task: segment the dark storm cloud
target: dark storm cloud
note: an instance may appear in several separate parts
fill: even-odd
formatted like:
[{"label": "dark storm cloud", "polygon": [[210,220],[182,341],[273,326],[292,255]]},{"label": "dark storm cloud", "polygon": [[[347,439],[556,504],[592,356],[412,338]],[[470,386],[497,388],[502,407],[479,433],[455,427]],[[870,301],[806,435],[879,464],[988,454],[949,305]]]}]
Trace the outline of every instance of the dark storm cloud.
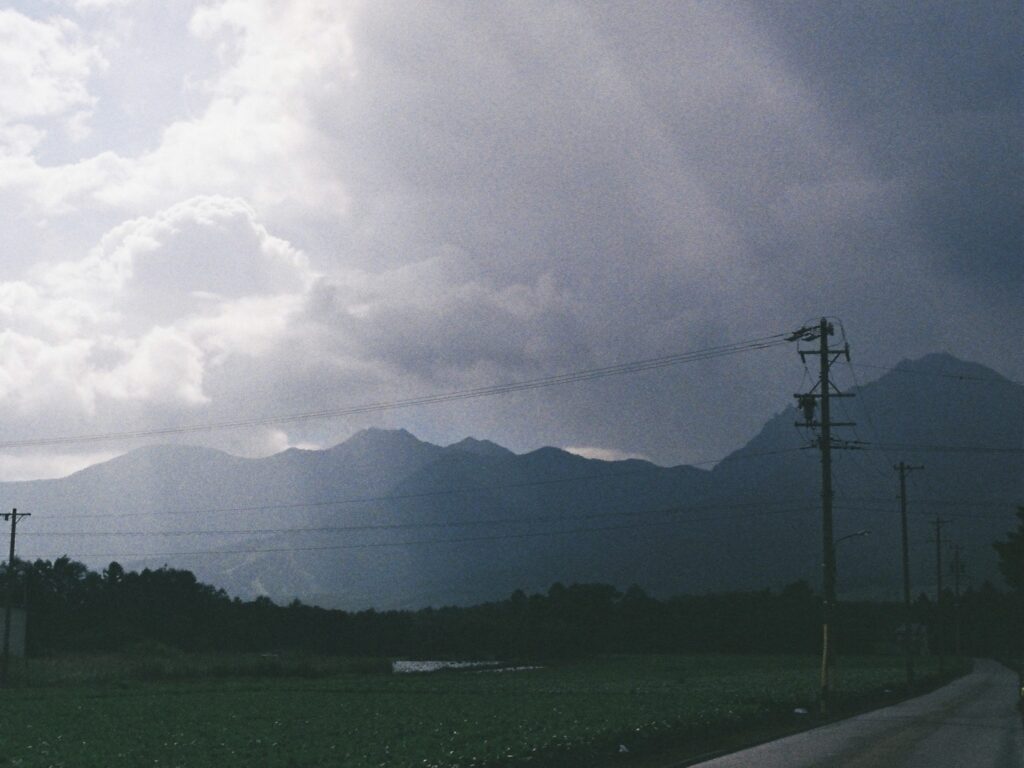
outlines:
[{"label": "dark storm cloud", "polygon": [[850,137],[868,152],[880,176],[904,180],[913,198],[914,211],[908,222],[928,232],[937,246],[936,267],[947,267],[955,276],[977,281],[996,291],[1024,283],[1020,210],[1024,201],[1021,106],[1024,93],[1024,14],[1018,2],[967,3],[794,3],[753,6],[770,34]]},{"label": "dark storm cloud", "polygon": [[[939,350],[985,362],[1016,378],[1024,378],[1024,360],[1003,339],[1024,337],[1021,301],[1020,11],[1013,4],[647,2],[365,3],[352,15],[329,4],[260,4],[213,6],[197,16],[198,42],[229,52],[223,79],[208,87],[214,102],[200,119],[176,123],[152,155],[114,167],[129,180],[103,199],[134,200],[136,186],[160,199],[201,194],[245,198],[244,238],[197,217],[192,238],[257,261],[262,248],[296,248],[308,262],[295,276],[305,288],[282,297],[268,327],[262,305],[225,306],[216,324],[194,312],[173,323],[181,344],[160,347],[189,377],[162,390],[132,369],[135,390],[195,394],[179,421],[233,419],[243,403],[247,414],[287,413],[487,385],[666,354],[787,330],[824,314],[842,317],[857,360],[885,364]],[[747,440],[768,417],[788,404],[804,370],[791,349],[778,349],[658,373],[348,421],[290,426],[282,441],[327,443],[370,423],[404,427],[438,442],[475,434],[524,450],[548,443],[639,453],[668,463],[724,454]],[[188,304],[216,307],[221,299],[199,286]]]},{"label": "dark storm cloud", "polygon": [[[467,4],[374,6],[353,29],[360,71],[350,99],[328,104],[322,116],[345,137],[335,161],[347,171],[355,209],[342,260],[359,259],[371,270],[454,248],[473,278],[450,272],[418,322],[407,309],[376,312],[367,352],[431,383],[484,362],[489,375],[510,377],[699,346],[761,329],[781,330],[822,312],[843,316],[863,359],[887,362],[941,348],[1008,367],[983,331],[999,322],[1022,327],[1013,285],[1020,277],[1018,98],[1015,69],[1019,56],[1016,15],[1004,8],[807,3],[792,5],[665,3],[592,5],[563,3],[496,7]],[[630,387],[594,387],[584,398],[563,392],[546,395],[557,415],[534,420],[536,440],[568,429],[577,444],[610,445],[667,459],[681,457],[680,432],[651,426],[686,423],[686,440],[727,446],[755,427],[768,405],[747,386],[750,409],[711,408],[705,387],[683,377],[639,385],[654,388],[642,415],[628,408]],[[544,311],[509,325],[483,295],[530,286],[543,277],[576,317]],[[788,358],[731,368],[785,399]],[[482,292],[472,311],[445,296],[462,278]],[[543,351],[527,352],[532,338],[544,338]],[[718,387],[728,372],[706,372]]]}]

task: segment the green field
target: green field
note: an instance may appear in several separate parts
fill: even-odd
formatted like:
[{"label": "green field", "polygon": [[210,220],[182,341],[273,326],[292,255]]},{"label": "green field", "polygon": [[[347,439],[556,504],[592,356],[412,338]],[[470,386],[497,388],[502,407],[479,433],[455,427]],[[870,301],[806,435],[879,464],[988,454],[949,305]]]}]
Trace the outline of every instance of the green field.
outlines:
[{"label": "green field", "polygon": [[[394,767],[630,764],[642,753],[671,747],[699,752],[762,723],[785,728],[811,716],[793,714],[794,707],[814,708],[817,660],[809,657],[721,656],[608,657],[536,670],[500,672],[450,671],[410,675],[392,675],[382,662],[301,658],[156,656],[37,660],[19,674],[20,685],[0,693],[0,766],[67,766],[75,768],[131,766],[325,766],[349,768]],[[842,702],[851,707],[895,696],[903,674],[899,658],[841,658],[837,682]],[[618,754],[620,743],[630,752]]]}]

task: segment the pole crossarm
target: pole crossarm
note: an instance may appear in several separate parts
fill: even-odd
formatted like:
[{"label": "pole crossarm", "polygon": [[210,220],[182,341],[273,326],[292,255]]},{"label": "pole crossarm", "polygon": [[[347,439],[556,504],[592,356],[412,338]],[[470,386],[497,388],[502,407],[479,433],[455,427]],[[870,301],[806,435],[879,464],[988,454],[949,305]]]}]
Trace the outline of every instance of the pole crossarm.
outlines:
[{"label": "pole crossarm", "polygon": [[[794,426],[813,428],[819,428],[824,426],[823,422],[815,421],[811,421],[807,422],[794,422]],[[841,422],[834,421],[830,422],[830,427],[851,426],[856,426],[856,422]]]},{"label": "pole crossarm", "polygon": [[19,520],[31,516],[31,513],[20,513],[15,510],[9,513],[0,513],[0,517],[5,521],[9,521],[13,518],[17,518]]},{"label": "pole crossarm", "polygon": [[[817,399],[822,397],[822,395],[816,392],[818,386],[816,383],[812,389],[806,393],[796,393],[792,396],[797,399],[806,398],[813,398]],[[843,393],[836,389],[834,384],[832,384],[832,391],[829,396],[830,398],[841,397],[855,397],[856,393]]]}]

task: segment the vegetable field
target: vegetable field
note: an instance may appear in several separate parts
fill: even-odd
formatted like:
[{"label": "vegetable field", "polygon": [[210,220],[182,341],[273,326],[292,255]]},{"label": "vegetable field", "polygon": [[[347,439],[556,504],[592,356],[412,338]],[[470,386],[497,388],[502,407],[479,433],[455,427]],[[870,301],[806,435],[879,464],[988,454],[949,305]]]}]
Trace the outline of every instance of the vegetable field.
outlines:
[{"label": "vegetable field", "polygon": [[[391,674],[381,664],[310,662],[294,665],[248,661],[121,665],[100,658],[35,669],[21,686],[1,692],[0,701],[0,766],[32,767],[211,766],[452,767],[631,764],[646,752],[671,747],[699,752],[760,724],[793,725],[810,715],[793,714],[795,708],[813,709],[817,663],[810,657],[661,656],[657,657],[605,657],[557,667],[516,671],[455,670],[411,675]],[[839,668],[840,697],[852,706],[893,696],[901,681],[902,663],[894,658],[842,658]]]}]

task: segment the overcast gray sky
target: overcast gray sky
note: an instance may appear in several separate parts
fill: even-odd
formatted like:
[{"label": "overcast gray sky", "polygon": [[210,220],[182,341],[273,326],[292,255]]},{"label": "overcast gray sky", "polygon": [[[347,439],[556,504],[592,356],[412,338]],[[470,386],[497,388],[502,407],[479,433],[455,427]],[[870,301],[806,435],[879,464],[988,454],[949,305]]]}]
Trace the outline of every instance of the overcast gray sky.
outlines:
[{"label": "overcast gray sky", "polygon": [[[1002,2],[341,2],[337,0],[15,0],[0,15],[0,441],[145,429],[347,406],[482,386],[679,352],[791,329],[824,314],[841,318],[857,361],[883,365],[943,350],[1024,379],[1024,258],[1022,254],[1022,27],[1020,2]],[[779,348],[675,368],[505,396],[346,418],[195,434],[178,439],[260,456],[292,446],[330,446],[365,426],[403,427],[435,443],[482,436],[521,451],[552,444],[599,456],[640,455],[668,465],[717,457],[741,445],[802,386],[803,369],[793,348]],[[123,441],[0,450],[0,480],[60,475],[140,443]]]}]

